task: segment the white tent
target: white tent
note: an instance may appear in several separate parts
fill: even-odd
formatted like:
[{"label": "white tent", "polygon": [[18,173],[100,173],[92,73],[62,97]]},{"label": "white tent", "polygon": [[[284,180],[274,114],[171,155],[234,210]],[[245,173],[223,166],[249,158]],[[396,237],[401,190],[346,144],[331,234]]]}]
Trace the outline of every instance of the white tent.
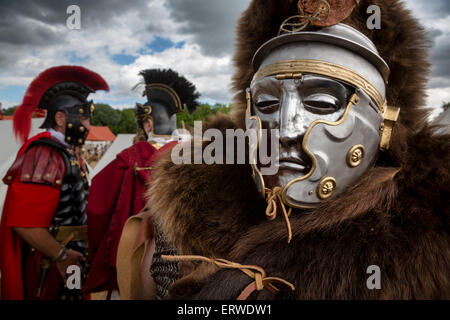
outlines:
[{"label": "white tent", "polygon": [[[20,147],[14,136],[12,126],[12,120],[1,120],[0,123],[0,179],[1,179],[5,176],[7,171],[13,163],[15,159],[17,153]],[[43,122],[44,119],[40,118],[32,119],[32,130],[29,136],[31,136],[43,131],[43,129],[39,129],[39,127]],[[3,207],[4,201],[6,195],[7,187],[1,180],[0,182],[0,219]]]},{"label": "white tent", "polygon": [[450,132],[450,108],[448,108],[448,109],[444,111],[433,120],[432,124],[443,126],[438,130],[439,133],[444,134],[449,134]]},{"label": "white tent", "polygon": [[135,134],[119,134],[116,138],[113,143],[108,149],[101,159],[90,173],[90,177],[92,178],[112,161],[116,158],[116,155],[125,149],[132,145]]}]

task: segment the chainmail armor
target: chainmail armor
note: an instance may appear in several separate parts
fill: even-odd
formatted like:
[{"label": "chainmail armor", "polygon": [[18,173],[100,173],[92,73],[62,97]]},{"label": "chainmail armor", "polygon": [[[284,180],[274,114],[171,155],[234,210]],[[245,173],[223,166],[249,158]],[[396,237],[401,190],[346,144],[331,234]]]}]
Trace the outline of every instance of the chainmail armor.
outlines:
[{"label": "chainmail armor", "polygon": [[166,299],[168,295],[168,291],[169,287],[177,281],[179,277],[179,269],[178,262],[166,261],[161,258],[162,255],[176,255],[176,250],[168,244],[167,240],[163,233],[157,230],[156,241],[156,246],[154,254],[150,271],[156,284],[156,296],[158,300]]}]

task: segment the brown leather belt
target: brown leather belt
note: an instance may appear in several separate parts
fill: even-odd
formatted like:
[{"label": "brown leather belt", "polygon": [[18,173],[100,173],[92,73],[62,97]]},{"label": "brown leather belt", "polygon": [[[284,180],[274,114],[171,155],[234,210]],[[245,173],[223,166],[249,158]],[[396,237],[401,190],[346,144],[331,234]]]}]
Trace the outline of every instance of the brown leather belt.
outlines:
[{"label": "brown leather belt", "polygon": [[71,241],[80,241],[87,240],[87,225],[84,225],[80,226],[61,226],[58,228],[58,232],[56,236],[56,240],[64,244],[65,245]]}]

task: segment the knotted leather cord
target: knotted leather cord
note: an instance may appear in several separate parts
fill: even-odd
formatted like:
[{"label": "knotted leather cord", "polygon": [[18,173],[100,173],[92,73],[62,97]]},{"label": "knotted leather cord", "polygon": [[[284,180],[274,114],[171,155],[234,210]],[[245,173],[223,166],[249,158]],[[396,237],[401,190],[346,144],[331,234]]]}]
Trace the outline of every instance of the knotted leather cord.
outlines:
[{"label": "knotted leather cord", "polygon": [[279,292],[279,290],[272,282],[287,285],[292,291],[296,289],[291,283],[283,279],[276,277],[266,277],[266,273],[264,269],[258,266],[250,265],[243,265],[223,259],[218,258],[214,259],[201,256],[192,255],[174,256],[163,255],[160,257],[164,260],[173,261],[200,261],[215,264],[218,268],[229,269],[239,269],[251,278],[255,280],[246,287],[237,298],[237,300],[245,300],[254,290],[260,291],[266,288],[270,291],[275,294]]},{"label": "knotted leather cord", "polygon": [[278,204],[282,208],[283,218],[284,218],[288,234],[288,243],[290,243],[292,236],[292,231],[290,222],[289,217],[292,211],[291,206],[287,212],[281,196],[282,192],[282,188],[278,186],[273,189],[273,190],[266,188],[266,200],[267,204],[266,211],[266,215],[270,221],[276,218]]}]

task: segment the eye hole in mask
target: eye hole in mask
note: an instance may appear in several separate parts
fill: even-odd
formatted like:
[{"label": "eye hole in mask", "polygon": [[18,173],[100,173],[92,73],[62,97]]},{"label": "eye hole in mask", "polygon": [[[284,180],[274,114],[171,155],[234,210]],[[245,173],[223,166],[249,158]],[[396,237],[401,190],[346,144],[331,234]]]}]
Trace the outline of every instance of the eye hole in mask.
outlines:
[{"label": "eye hole in mask", "polygon": [[277,111],[279,107],[279,99],[271,95],[265,94],[260,94],[257,99],[256,106],[260,112],[269,114]]},{"label": "eye hole in mask", "polygon": [[321,114],[326,114],[336,112],[341,106],[339,99],[331,95],[322,93],[316,93],[318,94],[313,94],[303,98],[302,102],[307,110],[314,113]]}]

